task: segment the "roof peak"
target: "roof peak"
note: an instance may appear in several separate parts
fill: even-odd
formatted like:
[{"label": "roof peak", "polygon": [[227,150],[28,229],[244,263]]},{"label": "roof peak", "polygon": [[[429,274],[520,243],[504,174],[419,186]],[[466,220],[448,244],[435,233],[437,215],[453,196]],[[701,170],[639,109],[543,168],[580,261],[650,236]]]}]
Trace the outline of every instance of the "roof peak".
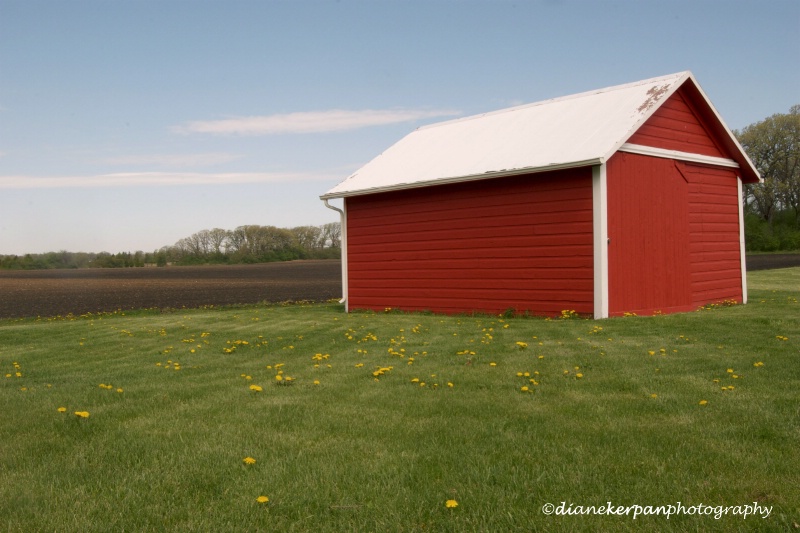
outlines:
[{"label": "roof peak", "polygon": [[519,105],[495,110],[468,116],[421,126],[416,130],[421,130],[443,126],[477,119],[489,116],[512,112],[555,103],[589,97],[600,94],[623,90],[644,85],[651,85],[662,81],[667,82],[671,85],[680,81],[681,83],[687,79],[694,78],[692,72],[688,70],[672,74],[655,77],[638,81],[581,92]]}]

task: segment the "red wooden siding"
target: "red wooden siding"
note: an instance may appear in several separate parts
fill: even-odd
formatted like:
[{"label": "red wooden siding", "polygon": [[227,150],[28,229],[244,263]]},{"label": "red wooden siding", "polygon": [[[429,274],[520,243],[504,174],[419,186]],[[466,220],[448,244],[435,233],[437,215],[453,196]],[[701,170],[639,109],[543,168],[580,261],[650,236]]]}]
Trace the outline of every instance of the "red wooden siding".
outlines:
[{"label": "red wooden siding", "polygon": [[644,314],[693,310],[704,304],[729,299],[742,301],[739,240],[738,195],[736,173],[731,169],[686,164],[666,159],[649,157],[619,152],[612,157],[607,167],[609,256],[609,314],[614,315],[630,312]]},{"label": "red wooden siding", "polygon": [[732,169],[689,164],[678,164],[679,168],[689,181],[689,238],[691,273],[692,304],[695,308],[710,302],[725,300],[742,301],[742,279],[739,234],[739,198],[736,172]]},{"label": "red wooden siding", "polygon": [[607,167],[607,195],[609,250],[608,257],[609,279],[609,315],[615,315],[630,312],[649,314],[659,310],[665,312],[685,311],[691,309],[689,254],[689,191],[688,185],[671,160],[637,155],[620,152],[611,157]]},{"label": "red wooden siding", "polygon": [[539,314],[557,314],[565,308],[591,314],[593,308],[592,188],[590,167],[352,197],[346,198],[348,253],[348,298],[350,308],[425,310],[449,313],[476,311],[496,313],[511,309]]},{"label": "red wooden siding", "polygon": [[683,88],[675,92],[626,142],[665,149],[681,151],[719,157],[728,157],[708,129],[703,125],[704,121],[694,105],[689,94]]}]

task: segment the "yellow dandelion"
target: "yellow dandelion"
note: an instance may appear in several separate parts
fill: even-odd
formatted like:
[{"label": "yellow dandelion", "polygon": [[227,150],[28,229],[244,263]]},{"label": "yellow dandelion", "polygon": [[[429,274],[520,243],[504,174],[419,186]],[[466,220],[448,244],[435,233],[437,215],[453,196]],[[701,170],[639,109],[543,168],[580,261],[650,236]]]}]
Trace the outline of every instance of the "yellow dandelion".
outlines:
[{"label": "yellow dandelion", "polygon": [[275,376],[276,383],[277,382],[282,382],[284,378],[283,377],[283,376],[279,374]]},{"label": "yellow dandelion", "polygon": [[447,385],[447,386],[451,388],[455,386],[454,385],[452,382],[448,382]]},{"label": "yellow dandelion", "polygon": [[495,362],[491,362],[488,364],[492,367],[496,367],[496,363]]},{"label": "yellow dandelion", "polygon": [[654,399],[657,398],[657,394],[654,393],[649,396]]},{"label": "yellow dandelion", "polygon": [[117,388],[116,391],[118,393],[122,393],[124,392],[122,388]]},{"label": "yellow dandelion", "polygon": [[256,501],[259,503],[263,504],[269,502],[269,498],[266,496],[262,496],[264,495],[257,497]]},{"label": "yellow dandelion", "polygon": [[707,405],[708,401],[706,400],[700,400],[699,403],[699,405],[703,406]]},{"label": "yellow dandelion", "polygon": [[254,392],[262,392],[263,390],[264,389],[260,386],[254,384],[249,386],[249,389]]},{"label": "yellow dandelion", "polygon": [[457,501],[453,499],[450,499],[445,502],[445,506],[448,508],[454,508],[458,506],[458,502]]},{"label": "yellow dandelion", "polygon": [[577,373],[576,376],[576,378],[580,379],[583,378],[583,374],[581,373]]},{"label": "yellow dandelion", "polygon": [[522,392],[527,392],[529,391],[529,387],[525,386],[522,386],[521,389]]},{"label": "yellow dandelion", "polygon": [[256,460],[253,458],[249,456],[243,459],[243,463],[247,465],[251,465],[256,463]]},{"label": "yellow dandelion", "polygon": [[320,381],[318,380],[314,380],[313,383],[315,385],[319,385],[320,383]]},{"label": "yellow dandelion", "polygon": [[79,417],[80,418],[89,418],[90,414],[88,411],[78,411],[74,412],[75,416]]},{"label": "yellow dandelion", "polygon": [[65,413],[67,409],[64,407],[60,407],[56,410],[60,413]]}]

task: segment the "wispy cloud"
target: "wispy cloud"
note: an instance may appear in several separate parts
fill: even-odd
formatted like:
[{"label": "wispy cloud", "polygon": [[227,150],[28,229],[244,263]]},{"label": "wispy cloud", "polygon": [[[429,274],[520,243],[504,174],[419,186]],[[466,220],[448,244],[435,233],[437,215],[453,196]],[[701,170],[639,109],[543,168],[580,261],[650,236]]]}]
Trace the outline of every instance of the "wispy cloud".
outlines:
[{"label": "wispy cloud", "polygon": [[262,135],[292,133],[313,133],[341,131],[421,120],[430,118],[455,116],[462,113],[453,109],[430,110],[399,109],[393,110],[362,110],[358,111],[335,109],[315,112],[300,112],[260,116],[238,117],[217,120],[193,121],[174,127],[173,131],[181,133],[200,133],[224,135]]},{"label": "wispy cloud", "polygon": [[173,167],[203,167],[226,163],[242,158],[242,155],[227,153],[203,153],[199,154],[171,154],[149,155],[129,155],[106,158],[101,161],[104,163],[114,165],[137,166],[147,166],[152,167],[156,166]]},{"label": "wispy cloud", "polygon": [[315,181],[340,180],[342,175],[303,173],[213,173],[163,172],[131,172],[129,173],[117,173],[87,176],[24,176],[20,175],[0,176],[0,189],[43,189],[66,188],[100,188],[115,187],[205,185],[217,185]]}]

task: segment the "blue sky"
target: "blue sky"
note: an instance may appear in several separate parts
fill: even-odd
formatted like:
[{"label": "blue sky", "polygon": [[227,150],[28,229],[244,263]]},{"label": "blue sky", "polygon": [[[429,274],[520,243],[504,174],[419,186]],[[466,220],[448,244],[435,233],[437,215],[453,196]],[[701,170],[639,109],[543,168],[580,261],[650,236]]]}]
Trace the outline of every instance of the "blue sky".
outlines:
[{"label": "blue sky", "polygon": [[793,0],[725,1],[721,0],[365,1],[290,1],[190,0],[70,1],[0,0],[0,254],[22,254],[61,250],[95,252],[152,251],[203,229],[254,224],[284,227],[325,224],[339,219],[318,197],[415,128],[425,124],[691,69],[728,126],[736,130],[800,102],[800,2]]}]

